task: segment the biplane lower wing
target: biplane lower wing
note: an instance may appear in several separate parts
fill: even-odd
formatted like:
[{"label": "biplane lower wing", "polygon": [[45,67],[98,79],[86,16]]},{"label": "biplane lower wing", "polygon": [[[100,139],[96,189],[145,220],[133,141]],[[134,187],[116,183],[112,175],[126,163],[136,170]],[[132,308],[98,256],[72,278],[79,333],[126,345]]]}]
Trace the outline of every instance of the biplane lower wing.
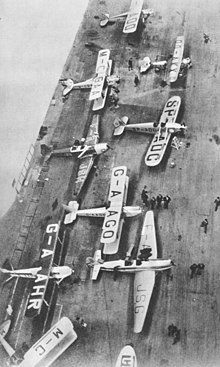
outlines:
[{"label": "biplane lower wing", "polygon": [[136,31],[139,20],[141,14],[143,2],[143,0],[132,0],[128,14],[124,25],[123,32],[124,33],[132,33]]},{"label": "biplane lower wing", "polygon": [[134,331],[135,333],[139,333],[142,331],[146,316],[149,305],[153,290],[155,282],[155,271],[140,271],[135,274],[134,283]]}]

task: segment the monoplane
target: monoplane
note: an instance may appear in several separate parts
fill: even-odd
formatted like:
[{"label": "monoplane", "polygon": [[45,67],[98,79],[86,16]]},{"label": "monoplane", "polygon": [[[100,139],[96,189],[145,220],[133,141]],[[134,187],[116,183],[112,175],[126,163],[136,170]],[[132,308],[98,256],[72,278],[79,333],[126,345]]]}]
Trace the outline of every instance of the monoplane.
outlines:
[{"label": "monoplane", "polygon": [[148,166],[157,166],[161,161],[164,155],[165,151],[167,147],[172,134],[182,132],[186,129],[186,126],[182,124],[176,123],[177,117],[181,103],[181,98],[178,96],[172,96],[166,103],[159,121],[159,123],[154,122],[133,124],[128,124],[127,126],[128,118],[125,116],[124,118],[115,120],[114,125],[115,126],[114,135],[121,135],[125,129],[130,131],[150,134],[154,134],[154,137],[152,141],[145,157],[145,164]]},{"label": "monoplane", "polygon": [[157,258],[157,246],[153,211],[148,211],[145,217],[139,246],[136,260],[117,260],[104,262],[101,258],[101,250],[97,250],[94,257],[94,261],[87,261],[87,265],[91,268],[91,279],[96,280],[100,271],[114,272],[115,274],[122,273],[135,273],[134,282],[134,332],[137,333],[141,332],[143,327],[149,305],[155,282],[155,274],[156,272],[170,269],[174,264],[171,259],[166,260]]},{"label": "monoplane", "polygon": [[72,157],[76,155],[80,161],[80,162],[74,188],[74,195],[78,196],[85,182],[94,163],[96,157],[110,149],[109,145],[106,143],[99,143],[99,129],[100,115],[96,114],[94,116],[87,135],[86,138],[81,139],[81,141],[75,140],[73,145],[70,147],[60,149],[56,149],[45,147],[45,145],[41,146],[41,150],[43,155],[49,151],[49,154],[47,160],[54,156],[61,157]]},{"label": "monoplane", "polygon": [[136,31],[140,17],[141,17],[143,24],[149,16],[153,14],[153,10],[151,9],[142,9],[143,4],[143,0],[132,0],[131,3],[130,7],[128,12],[123,13],[113,16],[110,17],[109,13],[105,13],[104,15],[104,19],[101,20],[100,25],[102,27],[106,26],[108,23],[113,22],[118,19],[124,19],[126,16],[125,25],[124,23],[123,33],[132,33]]},{"label": "monoplane", "polygon": [[109,204],[108,207],[105,207],[79,210],[79,204],[75,201],[71,201],[68,205],[64,205],[64,209],[69,212],[65,217],[64,222],[66,224],[72,223],[76,218],[78,216],[104,217],[104,222],[102,228],[101,243],[104,243],[103,252],[105,254],[115,254],[118,250],[124,219],[126,217],[132,217],[140,214],[142,210],[139,206],[126,206],[129,178],[127,175],[127,167],[123,166],[118,167],[114,167],[112,171],[111,180],[108,199]]},{"label": "monoplane", "polygon": [[5,339],[5,337],[10,327],[11,321],[9,320],[5,321],[0,328],[0,342],[5,349],[9,357],[8,365],[12,367],[19,365],[21,367],[40,367],[38,366],[48,367],[76,340],[77,336],[72,323],[67,317],[63,317],[49,329],[30,349],[26,351],[20,350],[14,350],[11,346]]},{"label": "monoplane", "polygon": [[70,78],[66,79],[60,79],[61,84],[64,86],[63,95],[64,101],[71,91],[77,89],[91,89],[90,93],[89,100],[94,101],[93,108],[93,112],[101,109],[104,107],[106,99],[109,86],[115,85],[113,83],[119,83],[120,79],[117,75],[111,75],[112,69],[112,60],[110,60],[110,49],[103,49],[99,51],[96,67],[95,76],[94,77],[82,82],[76,83]]}]

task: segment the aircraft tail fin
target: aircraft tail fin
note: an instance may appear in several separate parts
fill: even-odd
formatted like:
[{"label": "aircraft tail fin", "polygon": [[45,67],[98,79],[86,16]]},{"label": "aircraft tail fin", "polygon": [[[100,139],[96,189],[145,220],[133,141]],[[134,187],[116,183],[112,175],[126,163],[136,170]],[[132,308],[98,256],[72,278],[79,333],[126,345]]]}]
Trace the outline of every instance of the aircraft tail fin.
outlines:
[{"label": "aircraft tail fin", "polygon": [[109,22],[110,14],[109,13],[105,13],[103,14],[103,18],[100,22],[100,26],[102,27],[105,27],[108,23]]},{"label": "aircraft tail fin", "polygon": [[154,15],[154,10],[152,8],[148,8],[146,9],[142,9],[142,13],[144,17],[148,17],[149,16]]},{"label": "aircraft tail fin", "polygon": [[63,208],[69,213],[65,215],[64,224],[69,224],[76,220],[78,208],[79,208],[79,203],[78,205],[77,201],[71,201],[67,204],[69,205],[62,204]]},{"label": "aircraft tail fin", "polygon": [[96,250],[96,251],[93,258],[92,257],[88,257],[86,260],[87,267],[88,266],[91,270],[90,277],[92,280],[96,280],[100,271],[102,263],[104,262],[101,258],[101,250]]},{"label": "aircraft tail fin", "polygon": [[116,136],[121,135],[124,131],[126,124],[127,126],[128,120],[129,120],[127,116],[122,116],[124,117],[120,118],[115,119],[115,120],[113,124],[115,129],[114,132],[114,136]]}]

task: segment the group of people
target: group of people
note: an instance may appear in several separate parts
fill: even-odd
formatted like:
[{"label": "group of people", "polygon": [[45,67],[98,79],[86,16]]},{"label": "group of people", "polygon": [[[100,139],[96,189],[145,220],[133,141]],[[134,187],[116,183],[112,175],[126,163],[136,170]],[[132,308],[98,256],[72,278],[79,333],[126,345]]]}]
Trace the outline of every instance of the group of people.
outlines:
[{"label": "group of people", "polygon": [[149,206],[151,210],[155,209],[155,208],[159,209],[162,205],[163,203],[163,208],[168,209],[169,204],[171,200],[170,196],[169,195],[163,196],[160,194],[158,194],[156,198],[154,196],[150,198],[149,199],[147,188],[145,184],[143,191],[142,189],[141,198],[145,206]]},{"label": "group of people", "polygon": [[202,263],[196,264],[195,263],[190,266],[191,273],[190,277],[191,279],[195,276],[193,275],[201,275],[203,270],[205,267],[206,266]]},{"label": "group of people", "polygon": [[172,324],[168,326],[168,336],[174,337],[173,338],[173,344],[176,344],[179,340],[180,342],[180,334],[181,330],[177,328],[178,327],[173,324]]}]

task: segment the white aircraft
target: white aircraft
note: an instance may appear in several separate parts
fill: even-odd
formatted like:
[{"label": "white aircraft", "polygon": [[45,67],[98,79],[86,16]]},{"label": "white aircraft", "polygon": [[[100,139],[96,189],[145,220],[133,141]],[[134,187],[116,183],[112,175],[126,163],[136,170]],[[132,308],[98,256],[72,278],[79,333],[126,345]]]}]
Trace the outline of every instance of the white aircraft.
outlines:
[{"label": "white aircraft", "polygon": [[136,354],[132,345],[133,344],[127,344],[127,345],[123,347],[117,359],[115,367],[137,367],[137,361]]},{"label": "white aircraft", "polygon": [[68,157],[72,157],[77,154],[77,158],[81,160],[81,162],[79,166],[73,194],[76,196],[78,196],[85,182],[94,163],[95,158],[105,152],[111,147],[106,143],[99,143],[99,131],[100,115],[96,114],[98,115],[93,115],[93,119],[91,124],[89,128],[89,131],[86,137],[80,141],[75,141],[73,146],[67,148],[59,149],[55,149],[51,151],[51,149],[44,145],[42,147],[42,154],[45,155],[44,151],[49,151],[49,155],[47,160],[49,160],[52,156],[56,156],[61,157],[61,156]]},{"label": "white aircraft", "polygon": [[115,21],[117,19],[122,19],[126,18],[125,24],[123,29],[123,33],[132,33],[136,31],[140,16],[142,16],[142,22],[144,23],[147,18],[154,13],[152,9],[142,9],[143,4],[143,0],[132,0],[131,3],[129,11],[124,13],[118,14],[120,15],[111,16],[107,13],[104,14],[104,19],[101,20],[100,25],[102,27],[106,26],[109,22]]},{"label": "white aircraft", "polygon": [[77,89],[91,89],[90,93],[89,100],[94,101],[93,108],[93,112],[101,109],[104,107],[107,95],[108,87],[115,83],[119,83],[120,79],[117,75],[111,75],[112,67],[112,60],[109,59],[110,55],[110,50],[108,49],[99,50],[97,62],[96,66],[95,77],[82,82],[76,83],[71,79],[60,79],[61,84],[65,87],[63,91],[63,98],[65,99],[72,90]]},{"label": "white aircraft", "polygon": [[[3,268],[0,268],[0,272],[1,272],[9,276],[10,277],[6,280],[8,281],[12,279],[13,278],[24,278],[41,279],[45,276],[41,274],[40,274],[42,270],[42,266],[37,267],[15,270],[12,267],[12,270],[8,270]],[[68,266],[56,266],[51,268],[50,273],[48,277],[50,279],[55,279],[58,285],[64,278],[65,278],[71,275],[74,271]]]},{"label": "white aircraft", "polygon": [[145,157],[145,164],[152,167],[158,165],[161,161],[164,155],[165,151],[167,147],[172,134],[183,131],[187,127],[175,122],[178,114],[181,103],[181,98],[178,96],[172,96],[166,103],[159,121],[159,123],[151,122],[147,123],[129,124],[127,126],[128,119],[126,116],[123,118],[115,121],[114,124],[115,128],[114,135],[121,135],[125,129],[130,130],[136,132],[146,133],[155,135],[152,141]]},{"label": "white aircraft", "polygon": [[5,339],[5,335],[6,335],[10,327],[11,322],[12,321],[8,320],[2,324],[0,334],[0,342],[5,349],[9,357],[8,365],[12,367],[19,365],[21,367],[49,367],[70,345],[77,339],[77,335],[73,328],[72,322],[66,317],[63,317],[55,324],[26,352],[19,351],[15,351]]},{"label": "white aircraft", "polygon": [[168,84],[173,83],[177,80],[178,77],[182,77],[185,71],[193,66],[190,58],[189,57],[185,58],[183,58],[184,46],[184,36],[178,36],[176,40],[175,45],[173,56],[171,61],[171,65],[167,60],[154,61],[154,63],[147,55],[144,59],[140,61],[140,72],[143,73],[152,68],[155,68],[156,72],[162,69],[164,70],[167,66],[168,65],[169,72],[168,73],[168,77],[166,81]]},{"label": "white aircraft", "polygon": [[105,207],[88,209],[78,210],[79,204],[75,201],[71,201],[68,205],[64,205],[64,209],[69,212],[65,217],[64,223],[67,224],[71,223],[75,220],[77,215],[79,216],[104,217],[104,222],[102,228],[101,243],[104,243],[103,254],[115,254],[118,250],[121,234],[124,221],[124,217],[132,217],[140,214],[142,210],[139,206],[126,206],[129,178],[127,175],[127,167],[123,166],[113,167],[112,173],[109,194],[108,200],[110,204],[109,203],[109,207]]},{"label": "white aircraft", "polygon": [[87,265],[92,268],[91,271],[91,279],[96,280],[100,271],[109,271],[117,273],[119,272],[126,273],[135,273],[134,284],[134,332],[137,333],[141,332],[143,327],[155,282],[155,271],[161,271],[170,269],[174,264],[171,259],[166,260],[157,258],[157,250],[154,219],[153,211],[148,211],[145,217],[137,256],[137,260],[117,260],[104,262],[101,258],[101,250],[97,250],[93,261],[88,261],[92,258],[87,259]]}]

